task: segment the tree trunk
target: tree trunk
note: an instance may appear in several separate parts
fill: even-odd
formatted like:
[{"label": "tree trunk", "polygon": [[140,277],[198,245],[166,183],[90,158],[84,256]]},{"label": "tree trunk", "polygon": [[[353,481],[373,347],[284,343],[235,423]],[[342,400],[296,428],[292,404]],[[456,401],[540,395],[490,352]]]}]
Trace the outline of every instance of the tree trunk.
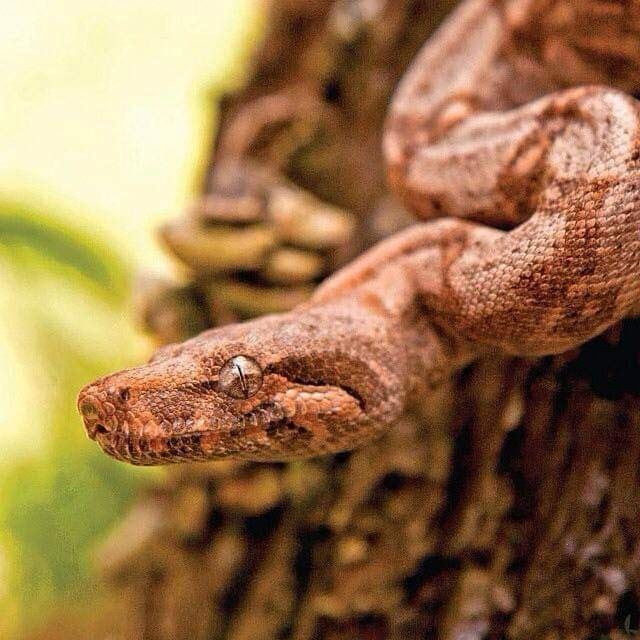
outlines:
[{"label": "tree trunk", "polygon": [[[154,640],[203,639],[218,640],[435,638],[477,640],[484,638],[537,639],[627,637],[639,626],[640,500],[640,321],[628,320],[574,352],[539,360],[488,359],[469,367],[427,399],[416,399],[411,409],[382,439],[350,454],[291,464],[217,463],[176,467],[142,498],[100,551],[100,561],[110,592],[108,626],[123,637]],[[329,257],[331,268],[377,238],[403,225],[407,217],[385,192],[380,153],[380,132],[390,93],[408,63],[452,3],[403,0],[289,0],[273,3],[265,37],[243,89],[221,101],[221,123],[203,190],[215,190],[216,163],[231,157],[269,166],[321,200],[341,208],[358,220],[358,234],[345,237],[343,250]],[[203,276],[196,275],[188,289],[196,322],[186,322],[184,300],[176,307],[171,330],[161,331],[147,303],[143,315],[161,337],[187,334],[203,324],[244,315],[226,301],[204,296]],[[305,96],[299,111],[279,122],[249,127],[269,110],[263,98],[271,96]]]}]

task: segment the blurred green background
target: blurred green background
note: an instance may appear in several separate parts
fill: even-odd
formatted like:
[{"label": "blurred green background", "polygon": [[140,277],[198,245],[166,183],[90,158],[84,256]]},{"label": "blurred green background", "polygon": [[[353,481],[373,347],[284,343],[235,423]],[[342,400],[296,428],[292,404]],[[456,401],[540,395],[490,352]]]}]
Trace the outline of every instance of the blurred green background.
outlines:
[{"label": "blurred green background", "polygon": [[85,436],[74,406],[78,388],[94,377],[147,358],[152,346],[135,331],[128,308],[128,286],[134,270],[145,268],[162,272],[168,268],[154,241],[153,229],[161,220],[176,214],[193,193],[215,120],[213,96],[237,82],[261,22],[257,0],[154,0],[87,2],[76,0],[0,1],[0,112],[0,373],[0,637],[8,638],[41,621],[58,602],[81,602],[92,590],[91,553],[153,471],[139,471],[106,458]]}]

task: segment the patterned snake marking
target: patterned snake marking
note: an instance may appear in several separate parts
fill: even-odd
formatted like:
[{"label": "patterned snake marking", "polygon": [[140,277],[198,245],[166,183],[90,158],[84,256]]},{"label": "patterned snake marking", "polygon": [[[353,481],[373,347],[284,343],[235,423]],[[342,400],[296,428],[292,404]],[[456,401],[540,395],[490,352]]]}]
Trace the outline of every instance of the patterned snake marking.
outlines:
[{"label": "patterned snake marking", "polygon": [[[391,186],[419,216],[442,218],[416,225],[377,245],[319,287],[311,301],[287,313],[211,330],[187,342],[162,348],[148,364],[101,378],[81,391],[78,403],[88,433],[110,455],[137,465],[229,457],[280,461],[353,449],[379,435],[400,415],[410,393],[432,387],[451,372],[487,352],[534,356],[572,349],[632,312],[640,302],[640,103],[622,92],[605,86],[570,87],[578,78],[631,90],[627,63],[637,65],[640,55],[624,30],[638,24],[638,3],[602,0],[581,2],[466,0],[420,52],[398,87],[387,119],[384,146]],[[544,24],[536,22],[541,5],[546,12],[558,7],[572,11],[565,24],[545,40]],[[586,24],[593,41],[580,41],[575,32]]]}]

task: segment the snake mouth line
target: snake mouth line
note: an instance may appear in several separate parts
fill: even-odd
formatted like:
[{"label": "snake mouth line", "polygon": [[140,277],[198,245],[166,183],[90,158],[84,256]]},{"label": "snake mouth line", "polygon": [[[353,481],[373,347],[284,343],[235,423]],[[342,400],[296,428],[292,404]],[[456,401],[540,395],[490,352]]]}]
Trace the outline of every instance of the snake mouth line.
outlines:
[{"label": "snake mouth line", "polygon": [[195,433],[153,437],[142,437],[116,433],[98,434],[96,441],[105,453],[116,459],[136,465],[148,466],[181,462],[192,460],[203,460],[211,458],[204,450],[202,444],[203,437],[210,437],[215,433],[211,430]]},{"label": "snake mouth line", "polygon": [[[284,431],[295,437],[309,438],[310,434],[306,429],[285,418],[281,420],[269,423],[267,427],[256,427],[239,432],[235,430],[223,433],[212,429],[190,433],[167,436],[144,437],[112,432],[98,434],[95,439],[104,452],[114,458],[134,465],[149,466],[192,461],[207,461],[217,458],[227,457],[231,453],[240,454],[243,448],[238,441],[239,437],[243,439],[245,450],[247,437]],[[262,458],[267,459],[272,458],[265,449]],[[256,451],[260,449],[260,445],[254,440],[253,444]]]}]

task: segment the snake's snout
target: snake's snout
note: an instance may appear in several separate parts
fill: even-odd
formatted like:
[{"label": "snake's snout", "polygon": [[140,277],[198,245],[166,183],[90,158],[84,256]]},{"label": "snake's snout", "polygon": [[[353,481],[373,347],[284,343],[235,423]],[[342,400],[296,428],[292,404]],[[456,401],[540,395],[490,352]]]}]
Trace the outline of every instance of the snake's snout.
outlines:
[{"label": "snake's snout", "polygon": [[94,399],[87,397],[81,393],[78,399],[78,410],[83,420],[86,432],[91,439],[95,439],[98,433],[108,433],[110,430],[105,423],[103,417],[103,413],[100,408],[98,403]]},{"label": "snake's snout", "polygon": [[117,430],[118,426],[117,414],[127,400],[128,393],[126,389],[108,391],[98,388],[94,383],[82,389],[78,397],[77,406],[84,423],[87,434],[93,440]]}]

